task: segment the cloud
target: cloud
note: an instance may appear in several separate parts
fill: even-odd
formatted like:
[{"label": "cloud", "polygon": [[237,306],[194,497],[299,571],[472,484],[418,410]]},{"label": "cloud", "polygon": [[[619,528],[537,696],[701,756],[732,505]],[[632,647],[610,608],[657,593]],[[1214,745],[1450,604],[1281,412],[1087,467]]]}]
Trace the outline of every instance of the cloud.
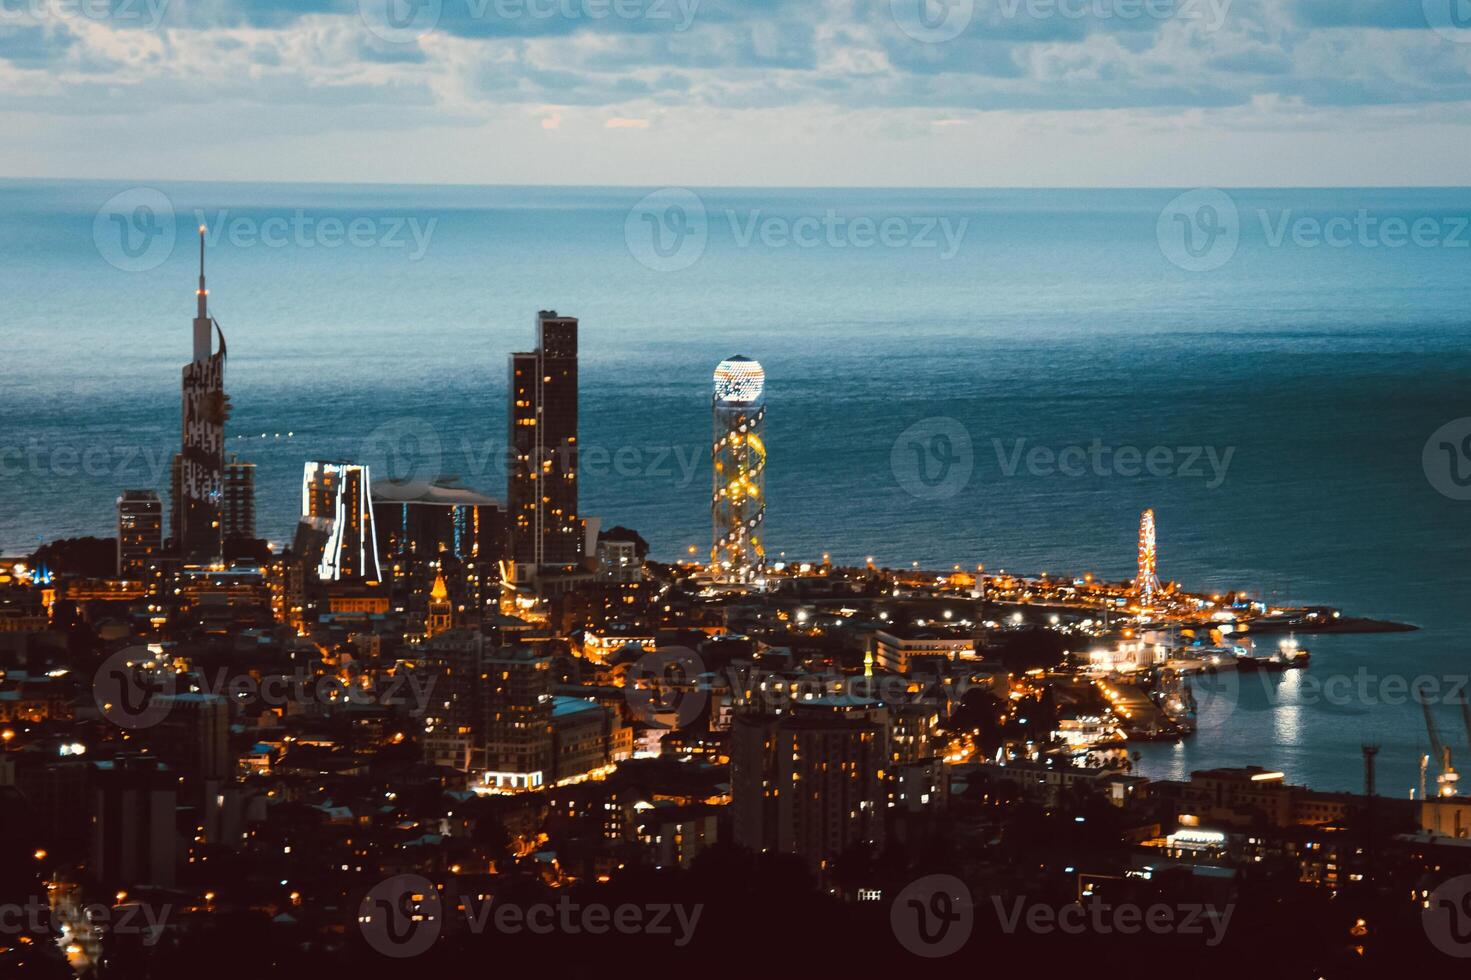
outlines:
[{"label": "cloud", "polygon": [[[1243,111],[1262,129],[1298,127],[1314,108],[1352,113],[1392,107],[1405,119],[1471,104],[1471,45],[1456,44],[1428,28],[1418,0],[1151,0],[975,0],[974,16],[951,40],[927,44],[904,32],[886,0],[360,0],[289,0],[171,0],[155,29],[109,19],[48,16],[0,20],[0,78],[12,113],[66,128],[89,116],[120,120],[225,105],[240,140],[270,143],[281,126],[308,128],[294,112],[339,112],[326,127],[336,132],[474,128],[517,117],[535,133],[642,127],[668,133],[673,115],[688,121],[690,139],[712,138],[715,121],[749,147],[768,137],[753,121],[760,112],[791,111],[794,119],[882,117],[882,132],[920,140],[972,131],[982,113],[1068,113],[1080,128],[1115,125],[1114,112],[1192,124],[1203,113],[1235,121]],[[389,2],[428,4],[439,16],[417,36],[370,30],[368,6]],[[1139,8],[1167,15],[1119,15]],[[147,0],[112,0],[145,9]]]},{"label": "cloud", "polygon": [[1205,63],[1207,68],[1218,72],[1261,75],[1286,75],[1292,71],[1292,59],[1283,51],[1262,46],[1254,46],[1227,53],[1213,56]]},{"label": "cloud", "polygon": [[53,28],[37,25],[0,27],[0,59],[25,67],[42,67],[60,60],[75,45],[76,37],[64,27]]}]

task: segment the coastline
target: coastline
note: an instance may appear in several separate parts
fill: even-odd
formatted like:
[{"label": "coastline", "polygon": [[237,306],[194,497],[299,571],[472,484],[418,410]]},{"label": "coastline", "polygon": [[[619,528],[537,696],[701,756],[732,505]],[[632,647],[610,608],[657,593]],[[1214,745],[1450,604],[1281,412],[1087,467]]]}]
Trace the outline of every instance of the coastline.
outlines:
[{"label": "coastline", "polygon": [[1271,622],[1256,622],[1251,625],[1251,634],[1274,635],[1297,633],[1315,635],[1365,635],[1420,632],[1421,627],[1411,624],[1369,618],[1344,616],[1339,618],[1314,622],[1281,623]]}]

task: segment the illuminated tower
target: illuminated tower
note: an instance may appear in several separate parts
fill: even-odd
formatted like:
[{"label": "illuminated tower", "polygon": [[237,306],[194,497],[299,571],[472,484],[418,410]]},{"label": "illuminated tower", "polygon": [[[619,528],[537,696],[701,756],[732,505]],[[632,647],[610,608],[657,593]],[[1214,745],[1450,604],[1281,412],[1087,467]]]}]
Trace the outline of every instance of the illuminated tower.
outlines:
[{"label": "illuminated tower", "polygon": [[531,571],[544,566],[571,568],[583,559],[585,526],[578,516],[578,319],[544,311],[538,313],[536,350],[510,355],[510,444],[513,458],[508,481],[508,514],[510,525],[510,554],[520,570]]},{"label": "illuminated tower", "polygon": [[[209,313],[204,265],[205,227],[200,227],[200,271],[197,295],[197,314],[193,322],[193,360],[184,367],[182,377],[182,449],[174,465],[172,528],[175,551],[187,561],[210,563],[222,555],[222,503],[224,476],[224,427],[230,410],[223,383],[227,347],[221,329]],[[215,335],[219,341],[218,352],[212,350]]]},{"label": "illuminated tower", "polygon": [[319,578],[324,581],[382,581],[373,524],[369,467],[350,463],[308,462],[305,466],[302,496],[302,518],[320,520],[326,528],[327,538],[317,570]]},{"label": "illuminated tower", "polygon": [[1138,572],[1135,584],[1135,590],[1142,602],[1146,604],[1154,600],[1161,588],[1157,572],[1157,548],[1155,514],[1151,508],[1141,514],[1138,553]]},{"label": "illuminated tower", "polygon": [[765,567],[764,531],[766,450],[762,436],[765,415],[764,372],[759,362],[738,355],[721,362],[714,373],[712,461],[713,476],[711,569],[717,580],[745,584],[764,577]]},{"label": "illuminated tower", "polygon": [[453,629],[453,606],[449,596],[447,585],[441,572],[437,576],[431,591],[426,620],[426,636],[431,638]]}]

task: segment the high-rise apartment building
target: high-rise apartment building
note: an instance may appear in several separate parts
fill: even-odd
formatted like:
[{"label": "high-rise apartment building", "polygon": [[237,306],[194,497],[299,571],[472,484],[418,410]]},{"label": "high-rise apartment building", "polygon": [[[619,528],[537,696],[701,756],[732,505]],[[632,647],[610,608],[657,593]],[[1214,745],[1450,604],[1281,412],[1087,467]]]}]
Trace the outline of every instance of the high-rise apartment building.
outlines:
[{"label": "high-rise apartment building", "polygon": [[455,630],[433,635],[424,645],[420,658],[425,669],[434,682],[433,695],[426,706],[423,746],[426,762],[463,771],[484,768],[483,731],[485,714],[483,673],[482,662],[486,653],[483,635],[466,630]]},{"label": "high-rise apartment building", "polygon": [[99,766],[92,783],[93,804],[92,846],[88,869],[92,876],[107,885],[174,887],[184,845],[177,828],[178,816],[179,776],[155,757],[120,756]]},{"label": "high-rise apartment building", "polygon": [[154,490],[127,490],[117,500],[117,574],[119,578],[137,580],[147,578],[150,567],[160,558],[163,547],[163,504]]},{"label": "high-rise apartment building", "polygon": [[486,755],[486,780],[500,788],[516,790],[537,789],[547,783],[552,765],[552,745],[553,677],[551,657],[526,648],[507,648],[486,656],[483,661],[481,693],[485,707],[484,724]]},{"label": "high-rise apartment building", "polygon": [[735,842],[753,850],[797,854],[821,874],[848,847],[859,844],[883,847],[887,796],[884,780],[886,733],[884,724],[867,718],[830,714],[804,715],[737,715],[732,726],[731,769]]},{"label": "high-rise apartment building", "polygon": [[579,564],[584,555],[586,528],[578,513],[578,319],[559,316],[553,310],[538,313],[536,350],[510,355],[509,443],[511,456],[507,498],[511,559],[528,572],[547,567],[569,569]]},{"label": "high-rise apartment building", "polygon": [[255,463],[241,461],[233,452],[227,459],[224,470],[222,524],[223,538],[237,537],[255,538]]}]

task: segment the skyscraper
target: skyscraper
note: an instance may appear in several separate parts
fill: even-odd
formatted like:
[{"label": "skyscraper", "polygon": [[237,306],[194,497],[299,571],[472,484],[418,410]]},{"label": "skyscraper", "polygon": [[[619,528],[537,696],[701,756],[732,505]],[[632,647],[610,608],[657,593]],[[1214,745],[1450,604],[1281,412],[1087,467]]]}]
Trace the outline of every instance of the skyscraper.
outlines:
[{"label": "skyscraper", "polygon": [[551,657],[526,648],[506,648],[483,659],[481,685],[485,714],[486,780],[498,788],[514,790],[535,790],[546,784],[552,764],[551,751],[552,713],[554,705]]},{"label": "skyscraper", "polygon": [[883,782],[886,748],[884,725],[864,717],[737,715],[731,730],[731,776],[734,837],[738,844],[756,851],[797,854],[820,873],[850,846],[863,843],[880,849],[884,843],[886,798]]},{"label": "skyscraper", "polygon": [[146,884],[168,889],[175,884],[182,847],[177,827],[179,776],[154,756],[119,756],[107,768],[99,768],[92,782],[93,803],[92,848],[87,869],[105,884],[132,886]]},{"label": "skyscraper", "polygon": [[255,463],[241,461],[232,452],[225,463],[223,491],[223,538],[235,537],[254,538],[255,534]]},{"label": "skyscraper", "polygon": [[578,319],[558,316],[555,311],[540,311],[537,322],[537,349],[510,355],[509,439],[512,457],[508,481],[508,512],[510,524],[510,555],[520,569],[531,571],[548,566],[570,568],[583,558],[585,526],[578,516]]},{"label": "skyscraper", "polygon": [[374,531],[369,468],[358,464],[313,461],[305,465],[302,496],[302,519],[327,522],[327,537],[317,571],[322,581],[382,581]]},{"label": "skyscraper", "polygon": [[711,569],[717,580],[745,584],[763,577],[765,569],[764,527],[766,450],[762,436],[765,415],[764,372],[759,362],[737,355],[718,364],[714,376],[712,460],[713,477]]},{"label": "skyscraper", "polygon": [[[174,467],[172,529],[175,552],[190,562],[214,562],[222,553],[222,504],[224,473],[224,427],[230,410],[224,388],[226,346],[222,331],[209,313],[204,265],[205,229],[200,227],[200,272],[197,293],[197,315],[193,322],[193,359],[182,371],[182,448]],[[213,337],[218,336],[219,351],[213,351]]]},{"label": "skyscraper", "polygon": [[483,696],[482,661],[486,653],[484,639],[481,633],[462,630],[436,634],[427,641],[417,657],[434,683],[434,696],[426,703],[425,728],[422,742],[426,760],[432,764],[468,771],[475,768],[483,771],[485,758],[484,741],[486,700]]},{"label": "skyscraper", "polygon": [[146,577],[149,567],[161,556],[163,545],[163,525],[162,502],[154,490],[127,490],[117,500],[118,529],[117,548],[117,576],[123,579],[141,579]]}]

